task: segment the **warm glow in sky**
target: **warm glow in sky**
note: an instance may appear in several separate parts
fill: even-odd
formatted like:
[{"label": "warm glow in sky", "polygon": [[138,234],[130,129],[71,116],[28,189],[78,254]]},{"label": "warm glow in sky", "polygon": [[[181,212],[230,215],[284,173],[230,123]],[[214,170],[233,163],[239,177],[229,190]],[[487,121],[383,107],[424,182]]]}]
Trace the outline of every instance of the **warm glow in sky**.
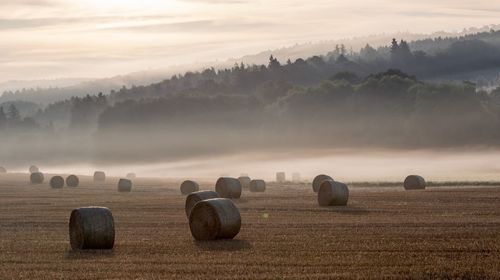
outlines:
[{"label": "warm glow in sky", "polygon": [[0,82],[13,79],[29,79],[71,77],[90,77],[109,76],[153,68],[164,68],[169,65],[229,58],[294,44],[387,32],[408,31],[412,32],[457,31],[467,27],[500,23],[500,1],[484,0],[352,0],[348,1],[340,0],[279,0],[267,1],[245,0],[8,0],[0,0]]}]

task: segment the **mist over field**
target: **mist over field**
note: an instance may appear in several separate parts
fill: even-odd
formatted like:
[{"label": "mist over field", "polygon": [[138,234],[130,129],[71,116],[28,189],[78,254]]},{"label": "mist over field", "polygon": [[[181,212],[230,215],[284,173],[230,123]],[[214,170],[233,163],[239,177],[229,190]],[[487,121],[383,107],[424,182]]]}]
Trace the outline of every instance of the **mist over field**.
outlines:
[{"label": "mist over field", "polygon": [[[496,15],[498,4],[482,1],[472,4],[467,1],[388,4],[391,1],[374,1],[368,4],[357,1],[347,4],[328,1],[311,2],[299,11],[290,2],[282,1],[266,4],[243,1],[150,1],[143,3],[132,1],[48,1],[3,1],[0,6],[13,11],[0,19],[0,49],[4,51],[0,66],[0,164],[10,170],[23,171],[33,163],[48,171],[61,172],[101,168],[121,174],[127,169],[139,170],[146,176],[188,176],[215,177],[221,174],[257,173],[271,179],[276,171],[301,172],[306,179],[321,171],[344,174],[346,180],[394,180],[413,170],[434,174],[435,178],[490,178],[497,168],[493,159],[500,147],[500,33]],[[367,5],[376,11],[385,6],[383,15],[358,13],[359,7]],[[342,13],[342,18],[331,17],[332,10]],[[230,16],[245,11],[246,19]]]},{"label": "mist over field", "polygon": [[[181,180],[185,178],[197,178],[201,180],[215,181],[219,176],[230,176],[237,177],[243,174],[248,174],[253,177],[273,181],[277,172],[286,172],[288,181],[292,179],[292,173],[299,173],[304,182],[309,181],[319,173],[331,174],[338,180],[348,182],[400,182],[409,174],[426,174],[427,180],[438,182],[442,181],[457,182],[497,181],[500,168],[498,160],[500,151],[494,150],[469,151],[457,150],[438,151],[434,150],[404,151],[378,150],[367,149],[357,150],[297,150],[291,151],[283,149],[278,151],[268,152],[259,152],[209,156],[163,162],[150,163],[129,161],[117,161],[93,163],[76,162],[68,160],[67,165],[59,162],[34,161],[43,171],[52,174],[69,174],[74,173],[91,176],[94,170],[106,170],[108,175],[120,177],[132,171],[142,177],[160,177]],[[13,168],[10,172],[26,173],[26,167],[21,165]]]},{"label": "mist over field", "polygon": [[[151,85],[126,87],[104,93],[75,96],[44,105],[24,100],[15,101],[17,95],[24,97],[27,91],[8,93],[14,100],[3,103],[0,109],[1,148],[0,155],[7,169],[16,169],[36,163],[47,168],[72,165],[94,167],[102,166],[112,170],[124,166],[135,166],[149,176],[161,175],[176,176],[217,176],[228,168],[260,171],[260,165],[284,169],[289,161],[308,177],[329,165],[328,170],[340,170],[334,165],[339,151],[353,172],[343,172],[348,180],[384,180],[396,177],[395,173],[364,171],[361,153],[371,154],[383,149],[386,155],[379,157],[381,161],[409,153],[403,174],[424,165],[439,178],[452,177],[451,173],[458,169],[461,178],[473,175],[467,169],[476,171],[478,177],[488,177],[490,173],[467,161],[462,165],[449,165],[445,168],[435,168],[441,160],[448,161],[446,153],[466,154],[490,162],[491,151],[497,152],[500,142],[500,90],[494,79],[486,79],[485,72],[492,78],[500,66],[500,33],[492,30],[462,37],[409,42],[393,39],[388,46],[375,49],[368,44],[358,52],[348,51],[345,45],[338,45],[326,55],[281,62],[271,54],[267,65],[247,65],[242,63],[223,69],[208,68],[202,71],[180,74]],[[445,154],[443,159],[425,162],[425,154]],[[463,81],[447,80],[450,75],[465,75],[472,79]],[[45,90],[32,90],[32,94],[44,95]],[[421,150],[427,151],[416,156],[410,153]],[[281,162],[273,157],[286,154]],[[419,46],[428,52],[411,50]],[[266,177],[276,171],[267,168]],[[443,50],[431,51],[444,46]]]}]

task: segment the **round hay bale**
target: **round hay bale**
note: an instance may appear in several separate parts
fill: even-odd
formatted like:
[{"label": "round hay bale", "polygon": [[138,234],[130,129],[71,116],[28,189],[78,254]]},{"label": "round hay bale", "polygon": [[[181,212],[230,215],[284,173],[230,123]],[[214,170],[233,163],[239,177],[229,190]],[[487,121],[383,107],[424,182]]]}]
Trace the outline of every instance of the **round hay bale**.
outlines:
[{"label": "round hay bale", "polygon": [[411,175],[407,176],[404,182],[404,186],[405,190],[422,190],[426,188],[426,182],[424,178],[418,175]]},{"label": "round hay bale", "polygon": [[94,182],[105,182],[106,178],[106,176],[104,172],[102,171],[96,171],[93,178]]},{"label": "round hay bale", "polygon": [[333,180],[333,178],[327,175],[322,174],[317,176],[313,179],[312,188],[313,186],[313,191],[317,193],[319,190],[321,183],[325,180]]},{"label": "round hay bale", "polygon": [[330,180],[324,180],[321,184],[318,193],[318,202],[320,206],[343,206],[347,205],[348,200],[349,196],[349,191],[347,185],[343,183]]},{"label": "round hay bale", "polygon": [[0,167],[0,173],[7,173],[7,172],[6,168],[2,167]]},{"label": "round hay bale", "polygon": [[285,183],[286,181],[286,173],[284,172],[277,172],[276,175],[276,182],[281,183]]},{"label": "round hay bale", "polygon": [[183,195],[187,195],[194,192],[199,191],[199,184],[195,182],[190,180],[185,180],[187,181],[182,182],[180,188],[180,190]]},{"label": "round hay bale", "polygon": [[84,208],[79,208],[72,211],[69,223],[69,229],[70,243],[73,250],[98,249],[112,249],[114,245],[115,234],[114,221],[111,211],[107,208],[101,207],[86,207]]},{"label": "round hay bale", "polygon": [[219,198],[219,196],[217,192],[213,191],[196,191],[198,192],[193,192],[189,194],[186,198],[185,207],[185,211],[188,218],[189,216],[191,211],[194,206],[200,201],[206,200],[208,199]]},{"label": "round hay bale", "polygon": [[241,226],[241,218],[239,210],[231,200],[223,198],[215,198],[198,202],[193,208],[189,216],[189,223],[192,236],[197,240],[204,241],[202,240],[232,239],[239,233]]},{"label": "round hay bale", "polygon": [[238,179],[243,189],[249,189],[250,187],[251,178],[247,176],[240,176]]},{"label": "round hay bale", "polygon": [[127,179],[135,179],[136,178],[136,174],[134,173],[128,173],[126,176]]},{"label": "round hay bale", "polygon": [[266,184],[264,180],[252,180],[250,183],[250,191],[253,192],[265,192],[266,188]]},{"label": "round hay bale", "polygon": [[34,173],[39,172],[39,168],[37,166],[33,165],[31,167],[30,165],[29,171],[30,173]]},{"label": "round hay bale", "polygon": [[66,185],[69,187],[78,187],[79,185],[79,178],[75,175],[71,175],[66,178]]},{"label": "round hay bale", "polygon": [[44,174],[40,172],[35,172],[30,175],[30,180],[31,184],[43,184],[44,180]]},{"label": "round hay bale", "polygon": [[65,183],[65,181],[63,177],[59,176],[55,176],[50,179],[50,184],[51,188],[63,188]]},{"label": "round hay bale", "polygon": [[133,184],[131,180],[127,179],[120,179],[118,183],[118,191],[121,192],[131,192],[131,191]]},{"label": "round hay bale", "polygon": [[232,198],[237,199],[241,197],[242,189],[240,182],[238,179],[227,177],[222,177],[217,180],[215,189],[219,196],[223,198]]},{"label": "round hay bale", "polygon": [[302,180],[301,179],[300,173],[296,172],[295,172],[293,173],[292,174],[292,182],[297,183],[298,183]]}]

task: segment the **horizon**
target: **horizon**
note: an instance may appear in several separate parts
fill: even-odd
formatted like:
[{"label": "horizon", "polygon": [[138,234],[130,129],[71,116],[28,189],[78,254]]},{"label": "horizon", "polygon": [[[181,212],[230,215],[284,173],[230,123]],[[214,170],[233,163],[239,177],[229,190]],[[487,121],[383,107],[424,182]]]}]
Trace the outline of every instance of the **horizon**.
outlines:
[{"label": "horizon", "polygon": [[[500,5],[486,1],[441,1],[437,3],[427,1],[417,4],[406,1],[391,5],[392,1],[376,0],[367,4],[356,0],[344,5],[338,1],[316,1],[298,7],[289,1],[281,1],[270,4],[231,0],[214,2],[181,0],[167,1],[105,1],[87,0],[78,2],[65,0],[31,0],[27,1],[1,1],[0,6],[10,12],[0,17],[2,59],[0,63],[0,82],[35,80],[48,80],[87,77],[91,79],[166,68],[172,66],[219,61],[300,44],[329,41],[380,34],[407,32],[414,34],[430,34],[441,31],[459,32],[472,26],[480,27],[493,25],[500,12]],[[381,12],[376,14],[360,12],[359,7],[370,10]]]}]

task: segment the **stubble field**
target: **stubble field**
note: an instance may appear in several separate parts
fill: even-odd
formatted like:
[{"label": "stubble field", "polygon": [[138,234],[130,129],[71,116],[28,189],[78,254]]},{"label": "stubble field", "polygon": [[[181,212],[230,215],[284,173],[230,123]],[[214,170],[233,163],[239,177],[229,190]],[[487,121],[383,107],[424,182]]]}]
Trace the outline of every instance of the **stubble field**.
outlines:
[{"label": "stubble field", "polygon": [[[318,206],[316,198],[309,184],[269,184],[266,192],[259,194],[244,192],[241,199],[235,201],[241,212],[242,228],[234,240],[196,243],[191,236],[184,210],[184,199],[179,190],[180,181],[137,179],[132,193],[117,193],[115,179],[109,179],[106,184],[94,185],[89,178],[83,178],[80,187],[53,190],[46,184],[34,186],[28,184],[28,175],[0,175],[0,279],[229,279],[239,278],[250,279],[413,278],[459,278],[482,279],[500,278],[500,188],[492,186],[431,187],[424,191],[405,191],[399,186],[351,186],[349,206],[324,208]],[[68,220],[72,209],[85,206],[104,206],[111,209],[115,218],[116,235],[114,251],[73,252],[69,249]],[[214,189],[210,183],[203,183],[202,189]]]}]

